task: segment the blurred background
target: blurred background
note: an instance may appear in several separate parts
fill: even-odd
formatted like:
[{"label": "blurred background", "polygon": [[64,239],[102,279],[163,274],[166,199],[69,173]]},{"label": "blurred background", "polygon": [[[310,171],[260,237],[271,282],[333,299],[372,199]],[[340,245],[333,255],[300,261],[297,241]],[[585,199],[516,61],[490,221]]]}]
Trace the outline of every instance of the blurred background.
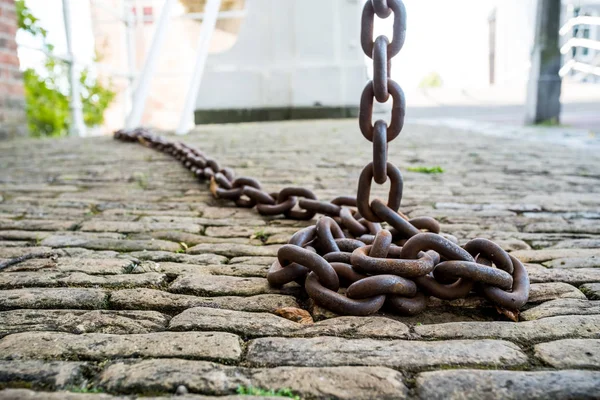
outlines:
[{"label": "blurred background", "polygon": [[[355,117],[361,92],[369,76],[369,60],[362,52],[359,39],[362,0],[21,0],[0,0],[0,101],[0,138],[18,135],[50,136],[107,134],[116,129],[141,125],[184,133],[196,124],[310,118],[334,118]],[[407,119],[426,123],[516,125],[532,122],[600,132],[600,0],[563,0],[557,10],[543,8],[541,0],[405,0],[408,18],[406,45],[393,60],[391,77],[401,84],[407,96]],[[546,13],[555,14],[559,23],[555,28],[560,56],[559,93],[562,105],[559,115],[535,119],[527,115],[528,82],[532,80],[532,68],[540,69],[535,60],[535,44],[548,42],[547,32],[540,32],[539,20]],[[391,35],[393,17],[376,22],[375,33]],[[385,112],[390,104],[376,104],[378,111]]]}]

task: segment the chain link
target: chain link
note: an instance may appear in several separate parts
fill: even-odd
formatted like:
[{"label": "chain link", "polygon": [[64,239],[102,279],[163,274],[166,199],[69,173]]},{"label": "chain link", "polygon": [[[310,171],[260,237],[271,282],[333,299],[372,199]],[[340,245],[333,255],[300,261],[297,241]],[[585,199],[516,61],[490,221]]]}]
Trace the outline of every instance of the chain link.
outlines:
[{"label": "chain link", "polygon": [[[491,241],[479,238],[470,241],[462,247],[441,235],[439,223],[431,217],[408,218],[399,211],[403,189],[403,180],[399,169],[388,161],[388,143],[398,136],[404,124],[405,100],[401,87],[390,78],[391,60],[403,46],[406,30],[406,11],[401,0],[368,0],[363,8],[362,19],[361,44],[365,54],[373,60],[373,80],[366,85],[360,99],[359,126],[363,135],[373,145],[373,161],[366,165],[360,174],[356,198],[342,195],[329,202],[318,200],[315,194],[307,188],[289,187],[275,193],[264,192],[259,181],[249,177],[236,177],[233,170],[221,167],[218,162],[197,149],[179,142],[172,142],[142,129],[115,132],[115,138],[129,142],[136,142],[173,156],[201,180],[210,180],[210,190],[216,198],[232,200],[239,207],[256,208],[261,215],[279,215],[298,220],[310,220],[318,213],[324,215],[313,225],[296,232],[285,246],[279,249],[277,259],[268,270],[267,279],[272,286],[281,286],[295,281],[304,284],[307,294],[316,304],[336,313],[347,315],[367,315],[375,313],[384,306],[401,315],[414,315],[426,309],[428,296],[451,300],[466,297],[474,290],[499,307],[516,311],[527,302],[529,294],[529,278],[523,264]],[[384,35],[373,40],[374,17],[387,18],[394,14],[392,42]],[[386,102],[391,97],[393,102],[389,126],[383,119],[372,122],[373,101]],[[378,199],[369,200],[372,182],[383,184],[390,178],[390,187],[387,204]],[[346,295],[338,293],[339,287],[346,287]]]}]

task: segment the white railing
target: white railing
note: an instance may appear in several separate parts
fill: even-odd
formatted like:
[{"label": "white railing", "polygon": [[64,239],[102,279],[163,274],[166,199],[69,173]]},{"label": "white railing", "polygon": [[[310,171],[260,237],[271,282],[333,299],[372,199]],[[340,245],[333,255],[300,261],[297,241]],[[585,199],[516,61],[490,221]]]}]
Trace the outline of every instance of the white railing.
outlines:
[{"label": "white railing", "polygon": [[[173,17],[170,12],[176,0],[164,0],[161,14],[158,19],[149,50],[139,74],[135,69],[134,57],[136,50],[134,30],[137,24],[145,22],[154,22],[154,17],[136,16],[127,6],[127,0],[122,0],[122,13],[103,4],[101,0],[91,0],[94,4],[108,13],[112,21],[118,21],[126,27],[125,45],[128,71],[118,71],[103,63],[92,62],[91,65],[103,68],[109,75],[127,79],[127,96],[128,100],[125,124],[128,128],[136,127],[140,124],[151,82],[155,76],[156,63],[160,57],[160,52],[171,19],[187,19],[202,20],[198,42],[196,62],[190,78],[186,100],[181,113],[180,122],[177,128],[177,134],[185,133],[193,121],[193,107],[196,101],[207,56],[210,41],[217,19],[242,18],[246,15],[246,9],[219,12],[221,0],[208,0],[204,13],[189,13]],[[73,53],[71,45],[72,41],[70,2],[75,0],[63,0],[63,13],[67,47],[67,55],[50,54],[46,49],[32,47],[25,44],[17,44],[21,47],[38,51],[61,60],[69,66],[70,76],[69,80],[71,124],[70,134],[74,136],[86,136],[86,129],[83,119],[80,96],[80,87],[77,72],[85,66],[90,66],[79,62]]]},{"label": "white railing", "polygon": [[600,40],[596,38],[568,37],[573,35],[573,28],[576,26],[600,26],[600,17],[592,16],[578,16],[568,20],[559,30],[560,36],[564,38],[565,42],[560,49],[561,54],[566,55],[574,48],[585,48],[589,51],[593,51],[597,54],[585,60],[577,58],[577,54],[572,58],[566,61],[558,73],[563,78],[572,72],[578,72],[572,79],[580,81],[591,75],[600,76]]}]

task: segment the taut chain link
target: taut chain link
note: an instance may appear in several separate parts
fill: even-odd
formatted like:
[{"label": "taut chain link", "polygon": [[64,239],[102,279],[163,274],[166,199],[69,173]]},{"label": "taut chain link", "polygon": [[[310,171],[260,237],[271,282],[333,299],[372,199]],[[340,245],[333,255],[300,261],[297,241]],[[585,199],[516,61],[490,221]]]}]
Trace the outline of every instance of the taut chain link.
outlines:
[{"label": "taut chain link", "polygon": [[[516,311],[527,302],[529,294],[529,277],[522,263],[491,241],[480,238],[472,240],[462,246],[439,234],[440,227],[437,221],[429,217],[408,218],[399,211],[403,187],[402,175],[397,167],[387,161],[387,144],[398,136],[403,126],[405,113],[405,99],[401,87],[390,78],[391,60],[403,47],[406,31],[406,10],[401,0],[368,0],[363,8],[362,17],[361,43],[364,53],[373,60],[373,79],[364,88],[360,100],[359,126],[364,137],[373,143],[373,161],[366,165],[360,174],[356,197],[340,196],[329,202],[318,200],[313,192],[305,188],[289,187],[277,192],[264,191],[259,181],[248,177],[236,177],[233,170],[224,167],[198,149],[179,142],[173,142],[142,129],[115,132],[115,138],[125,141],[138,142],[177,158],[201,180],[210,180],[210,190],[216,198],[233,200],[240,207],[256,208],[261,215],[282,215],[290,219],[310,220],[318,213],[324,215],[314,225],[296,232],[285,246],[279,249],[277,259],[270,268],[266,278],[272,286],[281,286],[294,281],[303,284],[309,297],[317,304],[335,313],[349,315],[368,315],[377,312],[385,305],[390,310],[403,315],[414,315],[425,309],[428,296],[451,300],[465,297],[475,291],[501,309]],[[385,35],[373,39],[374,17],[387,18],[393,14],[393,35],[391,43]],[[393,102],[390,124],[380,119],[372,123],[373,102],[386,102],[391,95]],[[387,204],[378,199],[369,200],[372,181],[382,185],[389,178],[391,182]],[[340,293],[340,287],[346,287],[345,294]]]}]

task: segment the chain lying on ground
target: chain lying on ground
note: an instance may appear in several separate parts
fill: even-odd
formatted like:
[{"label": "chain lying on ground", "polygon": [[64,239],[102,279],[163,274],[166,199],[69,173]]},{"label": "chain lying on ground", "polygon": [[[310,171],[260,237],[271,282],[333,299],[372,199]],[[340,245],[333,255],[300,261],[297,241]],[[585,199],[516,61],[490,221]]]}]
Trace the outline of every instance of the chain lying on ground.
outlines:
[{"label": "chain lying on ground", "polygon": [[[479,238],[470,241],[462,247],[439,234],[439,224],[431,217],[406,218],[399,210],[404,182],[399,169],[387,161],[387,143],[398,136],[404,124],[405,104],[404,95],[399,85],[389,78],[391,60],[401,49],[405,39],[406,13],[401,0],[372,0],[366,2],[362,14],[361,46],[366,55],[373,59],[373,78],[364,89],[361,97],[359,117],[360,129],[365,138],[373,143],[373,159],[360,174],[356,198],[345,196],[338,197],[329,202],[319,201],[312,191],[305,188],[288,187],[277,193],[266,193],[255,178],[235,177],[234,170],[220,167],[218,162],[197,149],[179,142],[172,142],[142,129],[115,132],[115,139],[140,143],[173,156],[179,160],[201,180],[210,179],[210,190],[216,198],[233,200],[240,207],[256,208],[261,215],[282,215],[288,218],[310,220],[318,213],[323,215],[316,224],[296,232],[287,244],[280,248],[277,259],[268,271],[267,279],[271,285],[280,286],[294,281],[303,284],[309,297],[317,304],[335,313],[349,315],[368,315],[376,312],[386,304],[389,309],[403,315],[414,315],[426,308],[426,295],[448,300],[463,298],[475,290],[501,309],[515,311],[527,302],[529,293],[529,278],[522,263],[491,241]],[[384,36],[372,38],[375,15],[385,19],[394,12],[392,43]],[[381,119],[372,124],[373,101],[386,102],[391,94],[393,101],[390,125]],[[378,199],[370,200],[371,179],[378,184],[386,183],[388,176],[391,182],[387,205]],[[346,287],[345,295],[340,293],[340,287]],[[382,221],[390,229],[382,229]]]}]

